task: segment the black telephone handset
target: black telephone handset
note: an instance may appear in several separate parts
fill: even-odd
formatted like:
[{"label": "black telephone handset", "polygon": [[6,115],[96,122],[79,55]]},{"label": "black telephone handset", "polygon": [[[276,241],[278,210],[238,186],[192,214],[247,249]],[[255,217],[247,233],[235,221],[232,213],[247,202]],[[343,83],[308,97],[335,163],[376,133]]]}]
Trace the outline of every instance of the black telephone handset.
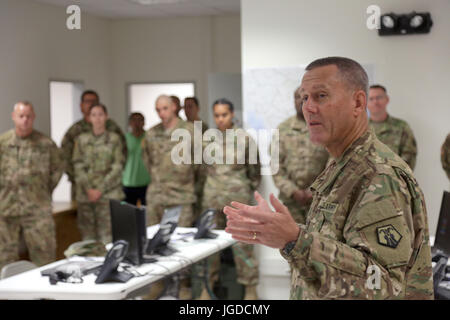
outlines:
[{"label": "black telephone handset", "polygon": [[200,239],[204,238],[209,239],[214,239],[218,237],[218,235],[210,231],[212,229],[215,227],[214,219],[216,214],[217,214],[217,210],[213,209],[208,209],[204,212],[203,212],[199,219],[196,223],[196,226],[198,230],[194,237],[194,239]]},{"label": "black telephone handset", "polygon": [[114,242],[113,246],[108,252],[106,256],[103,264],[95,282],[98,284],[106,282],[120,282],[125,283],[134,276],[127,272],[119,272],[117,269],[120,263],[125,257],[127,253],[128,249],[128,242],[123,240],[119,240]]},{"label": "black telephone handset", "polygon": [[177,223],[173,222],[166,222],[165,224],[161,224],[158,231],[152,239],[148,241],[147,247],[145,250],[147,255],[158,254],[164,256],[168,256],[172,254],[178,250],[172,248],[168,245],[171,236],[173,232],[177,226]]}]

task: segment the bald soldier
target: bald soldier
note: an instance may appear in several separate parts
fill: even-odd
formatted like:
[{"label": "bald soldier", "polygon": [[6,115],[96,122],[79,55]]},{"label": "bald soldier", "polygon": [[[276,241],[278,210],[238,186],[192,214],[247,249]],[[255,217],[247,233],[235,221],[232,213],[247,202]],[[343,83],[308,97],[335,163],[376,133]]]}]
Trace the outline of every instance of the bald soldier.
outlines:
[{"label": "bald soldier", "polygon": [[[195,174],[196,168],[193,162],[193,154],[188,155],[191,161],[190,164],[184,163],[176,164],[172,158],[172,151],[175,146],[181,142],[177,140],[172,141],[171,137],[173,132],[178,129],[185,129],[191,138],[191,150],[192,154],[194,150],[194,128],[192,124],[183,120],[176,115],[177,105],[168,95],[160,95],[155,102],[155,108],[161,120],[161,122],[148,130],[145,135],[142,141],[142,157],[145,165],[152,179],[152,183],[148,186],[146,196],[147,208],[147,225],[152,225],[160,223],[165,209],[174,206],[182,206],[181,213],[178,222],[178,226],[183,227],[192,227],[194,220],[194,210],[193,205],[197,199],[195,192]],[[192,294],[189,285],[189,279],[185,278],[181,282],[179,294],[179,299],[192,299]],[[151,288],[150,294],[146,298],[155,298],[160,295],[163,289],[162,281],[157,281]]]},{"label": "bald soldier", "polygon": [[148,130],[142,142],[142,156],[145,165],[152,178],[152,182],[147,189],[146,202],[147,200],[147,225],[159,224],[165,208],[182,205],[182,212],[179,219],[178,225],[182,227],[192,227],[194,217],[192,204],[196,201],[196,196],[194,190],[194,172],[193,157],[191,157],[191,164],[175,164],[172,159],[172,148],[181,141],[171,141],[171,135],[177,129],[185,129],[190,133],[192,143],[191,150],[193,153],[193,126],[191,123],[184,121],[176,115],[176,105],[170,97],[165,95],[161,95],[156,99],[155,107],[161,122]]},{"label": "bald soldier", "polygon": [[447,175],[450,181],[450,134],[448,134],[444,143],[441,148],[441,160],[442,166]]},{"label": "bald soldier", "polygon": [[[92,128],[89,119],[89,115],[90,107],[95,104],[99,104],[99,96],[94,90],[87,90],[82,93],[81,97],[80,108],[83,115],[83,118],[71,126],[64,136],[61,145],[62,152],[65,162],[66,160],[66,171],[69,180],[72,184],[71,195],[73,200],[75,200],[75,190],[76,190],[74,174],[74,165],[72,159],[75,141],[78,136],[83,133],[91,132]],[[112,119],[108,118],[106,125],[106,130],[110,132],[114,132],[119,135],[123,149],[125,162],[127,153],[125,136],[120,128]]]},{"label": "bald soldier", "polygon": [[370,112],[370,125],[374,128],[375,133],[379,140],[385,144],[408,164],[413,171],[415,167],[417,152],[417,144],[413,132],[406,121],[390,116],[387,112],[387,106],[389,102],[389,97],[387,94],[386,88],[380,85],[371,85],[369,91],[368,108]]},{"label": "bald soldier", "polygon": [[299,223],[305,223],[306,216],[312,199],[312,194],[309,187],[320,173],[325,169],[328,158],[328,152],[321,146],[313,144],[309,138],[309,132],[302,111],[299,87],[294,91],[294,98],[296,115],[289,118],[283,122],[278,126],[279,134],[279,169],[276,175],[273,176],[274,183],[280,191],[280,200],[287,206],[295,221]]},{"label": "bald soldier", "polygon": [[410,167],[388,147],[379,141],[369,126],[366,112],[367,92],[367,75],[362,67],[350,58],[331,57],[316,60],[307,66],[302,80],[300,92],[311,141],[324,146],[332,157],[330,163],[312,185],[313,199],[305,224],[296,224],[287,208],[271,194],[270,201],[276,212],[272,211],[268,203],[256,192],[255,197],[259,205],[253,206],[233,202],[223,210],[228,218],[226,231],[232,234],[233,238],[248,243],[257,243],[280,249],[280,253],[293,268],[290,299],[433,299],[433,287],[428,225],[424,198]]},{"label": "bald soldier", "polygon": [[22,101],[15,104],[12,118],[15,128],[5,133],[0,136],[0,269],[6,264],[19,260],[19,244],[22,233],[32,262],[40,266],[55,261],[56,247],[55,228],[51,208],[52,193],[59,181],[63,171],[64,166],[61,156],[60,151],[52,140],[33,128],[35,117],[34,108],[30,102]]}]

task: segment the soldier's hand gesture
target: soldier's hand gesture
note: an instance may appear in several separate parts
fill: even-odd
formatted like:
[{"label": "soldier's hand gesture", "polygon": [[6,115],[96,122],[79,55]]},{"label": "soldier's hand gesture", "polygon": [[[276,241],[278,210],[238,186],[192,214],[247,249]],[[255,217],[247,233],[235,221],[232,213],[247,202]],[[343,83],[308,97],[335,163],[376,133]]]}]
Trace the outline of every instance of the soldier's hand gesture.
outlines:
[{"label": "soldier's hand gesture", "polygon": [[224,208],[224,212],[227,216],[227,226],[225,231],[231,234],[234,239],[247,243],[254,244],[262,244],[274,248],[284,248],[287,243],[298,238],[299,230],[298,226],[292,217],[288,209],[272,194],[270,196],[270,201],[276,212],[273,212],[269,205],[258,192],[255,192],[255,198],[258,204],[255,206],[251,206],[237,202],[232,202],[231,205]]}]

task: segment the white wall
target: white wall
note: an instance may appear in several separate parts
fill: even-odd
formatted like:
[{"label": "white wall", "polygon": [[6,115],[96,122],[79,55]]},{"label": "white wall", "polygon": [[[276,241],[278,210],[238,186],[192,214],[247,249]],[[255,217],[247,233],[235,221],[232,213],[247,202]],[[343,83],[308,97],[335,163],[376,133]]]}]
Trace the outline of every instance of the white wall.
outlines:
[{"label": "white wall", "polygon": [[[110,115],[125,130],[127,122],[127,110],[126,83],[131,82],[195,81],[201,105],[201,117],[207,120],[209,111],[207,90],[208,74],[215,72],[240,73],[241,67],[240,52],[240,15],[147,19],[132,19],[112,20],[91,15],[81,11],[81,30],[67,30],[66,25],[67,14],[64,6],[54,6],[27,0],[0,0],[0,58],[2,69],[0,76],[0,108],[4,115],[8,114],[17,100],[28,99],[35,105],[37,116],[35,127],[45,133],[50,135],[49,88],[49,80],[82,81],[86,89],[91,88],[99,93],[101,101],[108,107]],[[0,117],[0,132],[6,131],[13,126],[9,116]]]},{"label": "white wall", "polygon": [[48,5],[26,0],[1,0],[0,5],[0,59],[1,63],[0,82],[0,109],[3,115],[0,119],[0,133],[12,128],[12,122],[9,115],[15,102],[24,99],[30,100],[34,104],[37,114],[35,128],[50,136],[49,80],[71,80],[82,81],[86,88],[95,88],[106,105],[110,104],[110,24],[108,20],[81,13],[81,30],[67,30],[66,25],[67,14],[64,7]]},{"label": "white wall", "polygon": [[381,12],[409,13],[414,10],[418,12],[431,12],[434,24],[429,34],[401,36],[379,37],[377,31],[366,29],[366,9],[374,1],[328,0],[307,1],[303,0],[284,0],[275,2],[270,0],[242,0],[242,71],[251,68],[276,67],[304,65],[319,57],[338,55],[350,57],[362,63],[373,64],[375,71],[375,81],[386,86],[391,99],[388,109],[391,114],[406,120],[414,131],[418,144],[418,156],[415,174],[425,194],[428,210],[430,230],[433,234],[436,227],[443,190],[449,188],[449,183],[440,165],[440,147],[450,129],[450,93],[449,86],[450,64],[450,20],[448,16],[450,4],[447,0],[435,0],[431,1],[409,0],[396,1],[380,0],[375,3],[381,7]]},{"label": "white wall", "polygon": [[131,19],[115,20],[111,21],[112,37],[112,76],[113,112],[117,119],[125,126],[127,115],[128,98],[126,92],[126,84],[134,82],[195,82],[197,95],[200,102],[200,117],[207,122],[210,107],[208,103],[208,74],[214,72],[240,72],[240,17],[236,15],[217,17],[184,17],[157,19]]},{"label": "white wall", "polygon": [[[336,55],[350,57],[364,64],[374,65],[375,81],[386,86],[391,98],[389,111],[392,115],[405,119],[413,129],[418,143],[418,157],[415,174],[424,192],[428,210],[430,232],[434,234],[437,222],[443,189],[449,189],[449,183],[440,165],[440,147],[450,129],[450,92],[449,88],[450,62],[450,20],[448,16],[450,9],[450,2],[443,0],[424,1],[416,0],[405,0],[399,1],[379,0],[375,2],[371,0],[354,1],[350,0],[283,0],[279,1],[265,0],[241,0],[242,51],[242,73],[249,69],[300,66],[305,65],[317,58]],[[430,11],[434,22],[431,33],[425,35],[411,36],[379,37],[376,30],[368,30],[366,26],[366,8],[372,4],[380,5],[382,13],[391,12],[402,13]],[[266,261],[270,263],[277,259],[281,259],[278,251],[259,246],[258,251],[262,262]],[[275,191],[273,184],[267,183],[262,187],[265,196]],[[264,284],[260,286],[260,295],[270,296],[269,291],[264,291]],[[243,91],[244,98],[247,93],[244,85]],[[244,99],[244,114],[246,108]]]}]

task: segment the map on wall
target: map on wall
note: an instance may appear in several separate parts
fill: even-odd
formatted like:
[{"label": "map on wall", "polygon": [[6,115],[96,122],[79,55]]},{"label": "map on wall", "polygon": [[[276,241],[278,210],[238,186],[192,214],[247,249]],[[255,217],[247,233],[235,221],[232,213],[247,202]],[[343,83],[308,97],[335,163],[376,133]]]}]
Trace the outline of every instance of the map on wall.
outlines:
[{"label": "map on wall", "polygon": [[283,121],[295,114],[294,97],[294,90],[299,87],[304,73],[304,68],[300,67],[288,67],[284,68],[249,69],[243,71],[243,113],[244,127],[248,129],[252,128],[257,130],[262,129],[275,129]]},{"label": "map on wall", "polygon": [[266,176],[270,175],[270,156],[268,150],[273,131],[278,125],[289,117],[295,115],[294,94],[295,89],[299,87],[304,73],[304,68],[300,67],[287,67],[282,68],[246,69],[243,74],[243,114],[244,128],[250,132],[257,142],[262,166],[261,174]]}]

